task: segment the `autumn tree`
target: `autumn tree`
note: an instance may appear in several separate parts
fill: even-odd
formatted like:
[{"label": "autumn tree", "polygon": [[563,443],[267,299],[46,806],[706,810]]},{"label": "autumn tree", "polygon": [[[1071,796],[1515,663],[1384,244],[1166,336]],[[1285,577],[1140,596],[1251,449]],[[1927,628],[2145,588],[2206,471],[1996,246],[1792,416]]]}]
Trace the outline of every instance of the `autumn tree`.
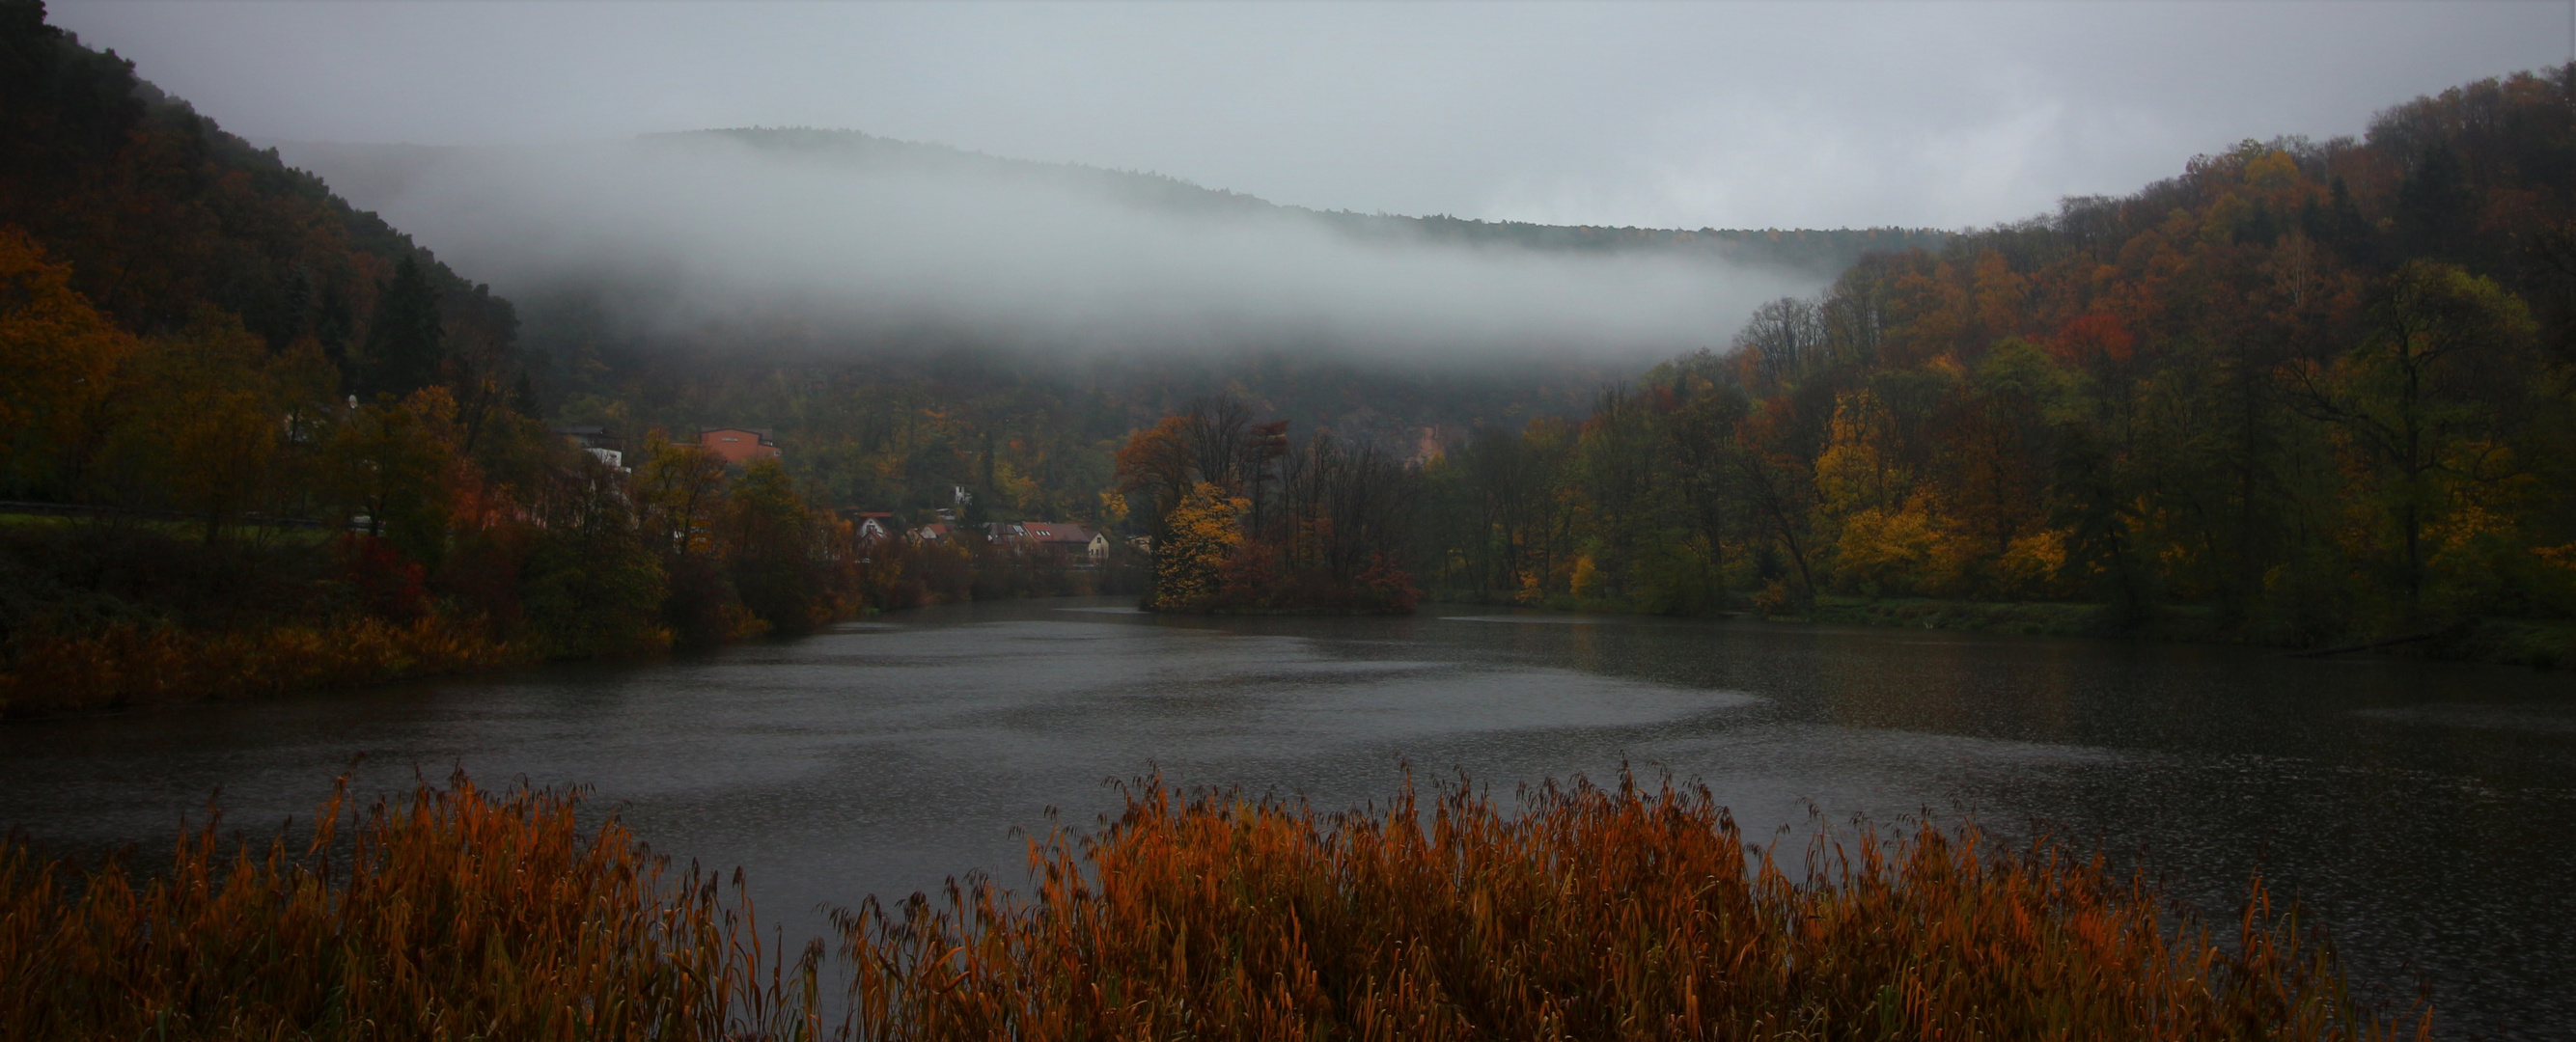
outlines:
[{"label": "autumn tree", "polygon": [[455,464],[454,400],[440,388],[428,388],[402,400],[361,403],[335,428],[325,449],[323,474],[336,517],[363,519],[367,536],[385,538],[407,559],[434,567],[445,554],[452,487],[447,478]]},{"label": "autumn tree", "polygon": [[1796,410],[1785,398],[1774,398],[1764,403],[1738,427],[1730,456],[1757,527],[1792,567],[1794,583],[1778,583],[1780,608],[1813,600],[1818,580],[1813,527],[1816,503],[1816,481],[1811,460],[1798,443]]},{"label": "autumn tree", "polygon": [[2500,437],[2526,390],[2513,376],[2530,368],[2514,357],[2533,329],[2525,305],[2491,281],[2444,262],[2415,260],[2400,268],[2376,309],[2376,324],[2361,344],[2329,365],[2304,365],[2293,370],[2304,408],[2342,431],[2350,449],[2371,467],[2374,493],[2393,544],[2393,570],[2410,617],[2420,610],[2426,579],[2428,529],[2447,519],[2466,484],[2495,482],[2517,466]]},{"label": "autumn tree", "polygon": [[1632,584],[1631,567],[1656,526],[1654,472],[1655,418],[1643,395],[1613,388],[1597,396],[1592,414],[1582,429],[1582,485],[1595,543],[1586,595],[1614,598],[1628,596]]},{"label": "autumn tree", "polygon": [[1408,467],[1373,444],[1346,442],[1327,433],[1317,435],[1287,456],[1279,493],[1280,533],[1274,540],[1287,581],[1302,606],[1349,610],[1410,610],[1410,600],[1395,591],[1410,588],[1409,576],[1397,576],[1423,493]]},{"label": "autumn tree", "polygon": [[586,453],[572,453],[537,502],[544,523],[534,534],[519,585],[523,608],[533,632],[549,658],[585,658],[655,648],[671,641],[662,616],[667,587],[661,556],[644,544],[622,474]]},{"label": "autumn tree", "polygon": [[1222,568],[1243,540],[1239,519],[1250,503],[1213,482],[1201,481],[1192,486],[1166,520],[1167,535],[1155,547],[1155,585],[1151,604],[1163,610],[1195,610],[1208,606],[1220,591]]},{"label": "autumn tree", "polygon": [[726,523],[727,565],[733,585],[746,608],[777,632],[793,634],[809,632],[823,619],[818,618],[821,572],[816,543],[820,524],[797,493],[783,465],[773,457],[753,461],[729,487]]},{"label": "autumn tree", "polygon": [[6,480],[22,497],[32,489],[61,489],[74,482],[94,442],[98,410],[116,388],[127,362],[139,349],[138,341],[95,310],[70,284],[69,266],[48,260],[33,239],[14,227],[0,226],[0,444],[6,447]]},{"label": "autumn tree", "polygon": [[279,419],[288,412],[293,396],[269,364],[266,345],[229,316],[207,312],[182,335],[156,343],[147,355],[151,381],[157,393],[144,410],[164,419],[126,437],[128,443],[147,440],[160,449],[157,483],[168,490],[177,508],[201,517],[205,541],[213,543],[236,514],[263,500],[273,489],[285,427]]},{"label": "autumn tree", "polygon": [[1732,350],[1746,367],[1746,382],[1758,391],[1768,391],[1793,383],[1829,358],[1827,314],[1817,303],[1796,297],[1785,297],[1758,306],[1733,341]]},{"label": "autumn tree", "polygon": [[1668,491],[1678,497],[1686,524],[1697,543],[1712,583],[1710,607],[1722,605],[1727,596],[1726,573],[1731,564],[1731,548],[1745,543],[1750,503],[1740,479],[1735,436],[1751,410],[1750,398],[1738,387],[1712,378],[1705,364],[1677,371],[1670,386],[1675,401],[1665,418],[1661,451]]},{"label": "autumn tree", "polygon": [[1126,498],[1129,512],[1146,520],[1149,535],[1159,538],[1167,532],[1169,517],[1201,480],[1192,446],[1192,420],[1186,415],[1163,416],[1153,427],[1134,433],[1116,453],[1117,491]]},{"label": "autumn tree", "polygon": [[724,461],[697,445],[671,442],[661,430],[650,431],[631,484],[642,539],[662,560],[668,588],[665,617],[679,642],[699,646],[722,640],[733,632],[737,621],[727,610],[737,599],[722,563],[722,524],[728,512]]}]

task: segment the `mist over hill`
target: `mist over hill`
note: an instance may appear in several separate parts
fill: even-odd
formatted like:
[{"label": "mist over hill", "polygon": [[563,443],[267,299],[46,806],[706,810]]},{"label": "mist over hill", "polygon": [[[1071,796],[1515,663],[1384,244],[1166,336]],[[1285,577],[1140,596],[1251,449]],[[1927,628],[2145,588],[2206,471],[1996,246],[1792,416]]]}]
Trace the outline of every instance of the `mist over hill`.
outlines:
[{"label": "mist over hill", "polygon": [[[1396,372],[1408,379],[1493,381],[1505,371],[1560,390],[1620,379],[1675,353],[1725,345],[1760,302],[1816,291],[1863,251],[1940,243],[1937,231],[1741,232],[1584,228],[1311,211],[1150,174],[1023,161],[855,133],[805,130],[719,130],[540,148],[443,148],[278,142],[282,159],[319,174],[360,207],[376,210],[522,305],[525,341],[558,396],[583,392],[584,357],[607,353],[620,371],[713,358],[821,365],[970,353],[1007,369],[1072,365],[1086,383],[1117,373],[1223,386],[1242,379],[1195,363],[1263,358],[1271,369]],[[1409,423],[1465,422],[1465,408],[1442,408]]]}]

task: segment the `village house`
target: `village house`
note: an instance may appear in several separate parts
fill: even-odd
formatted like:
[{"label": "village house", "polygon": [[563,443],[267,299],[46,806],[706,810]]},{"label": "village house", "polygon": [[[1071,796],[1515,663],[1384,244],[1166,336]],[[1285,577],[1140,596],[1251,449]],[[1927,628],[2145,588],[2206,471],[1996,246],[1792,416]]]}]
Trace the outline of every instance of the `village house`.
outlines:
[{"label": "village house", "polygon": [[1107,554],[1106,540],[1070,523],[1030,521],[1015,526],[1023,545],[1033,552],[1061,559],[1078,567],[1087,567],[1099,563]]},{"label": "village house", "polygon": [[893,512],[843,507],[832,509],[832,515],[850,526],[850,541],[860,560],[867,560],[875,544],[891,541],[898,536]]},{"label": "village house", "polygon": [[843,516],[853,524],[855,538],[862,543],[893,538],[894,515],[890,512],[874,511],[848,511]]},{"label": "village house", "polygon": [[755,460],[765,458],[777,459],[782,455],[770,429],[718,427],[700,429],[699,446],[721,459],[729,466],[744,466]]},{"label": "village house", "polygon": [[559,426],[551,428],[552,432],[567,439],[609,467],[625,472],[629,469],[623,463],[623,439],[611,433],[605,427],[589,426]]}]

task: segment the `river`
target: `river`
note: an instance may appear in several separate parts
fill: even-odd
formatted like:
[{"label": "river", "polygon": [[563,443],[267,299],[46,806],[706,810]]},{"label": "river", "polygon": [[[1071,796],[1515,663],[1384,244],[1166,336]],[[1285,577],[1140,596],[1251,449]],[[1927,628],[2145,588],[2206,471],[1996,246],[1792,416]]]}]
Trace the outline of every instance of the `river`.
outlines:
[{"label": "river", "polygon": [[1622,765],[1707,783],[1758,842],[1780,835],[1793,855],[1821,818],[1971,817],[2010,838],[2039,828],[2149,865],[2182,899],[2224,915],[2257,871],[2328,930],[2368,993],[2402,1003],[2429,985],[2445,1037],[2567,1038],[2576,1024],[2576,684],[2565,674],[2371,657],[2300,661],[2236,648],[1446,608],[1403,619],[1176,618],[1145,615],[1106,599],[925,608],[806,637],[651,663],[556,666],[375,690],[0,725],[0,822],[52,850],[89,854],[129,843],[151,856],[220,789],[227,823],[259,833],[309,813],[352,762],[362,791],[398,790],[461,766],[483,783],[585,784],[659,852],[750,873],[764,918],[798,934],[818,929],[820,905],[923,890],[973,868],[1011,885],[1022,878],[1023,829],[1044,830],[1049,807],[1079,826],[1120,805],[1110,781],[1159,769],[1168,782],[1302,795],[1329,809],[1385,799],[1403,778],[1467,775],[1501,795],[1543,776],[1613,778]]}]

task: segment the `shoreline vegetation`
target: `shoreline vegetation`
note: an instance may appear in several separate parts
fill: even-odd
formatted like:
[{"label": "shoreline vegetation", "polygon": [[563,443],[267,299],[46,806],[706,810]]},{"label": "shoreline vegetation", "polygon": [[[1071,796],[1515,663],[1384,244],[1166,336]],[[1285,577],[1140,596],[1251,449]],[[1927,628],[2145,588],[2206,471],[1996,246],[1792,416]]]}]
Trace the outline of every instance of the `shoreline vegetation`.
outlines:
[{"label": "shoreline vegetation", "polygon": [[2386,1039],[2432,1037],[2429,1007],[2390,1016],[2352,996],[2330,948],[2254,879],[2239,915],[2213,926],[2182,915],[2148,878],[2052,840],[2000,851],[1972,827],[1820,830],[1800,856],[1748,844],[1703,787],[1542,783],[1499,805],[1462,778],[1418,803],[1411,783],[1382,809],[1334,813],[1226,792],[1178,793],[1149,778],[1127,786],[1125,810],[1085,836],[1059,826],[1030,842],[1028,890],[1008,892],[979,877],[889,903],[873,897],[832,915],[834,939],[794,953],[765,942],[740,872],[675,871],[614,819],[582,825],[579,792],[483,791],[463,777],[363,806],[341,786],[295,836],[225,844],[215,819],[183,835],[166,873],[45,862],[14,838],[0,853],[0,1033],[16,1039],[489,1038],[823,1039],[1148,1038],[1742,1038],[1905,1037]]},{"label": "shoreline vegetation", "polygon": [[438,571],[422,567],[385,537],[304,529],[236,530],[211,543],[192,529],[114,519],[0,516],[0,720],[352,687],[568,659],[640,658],[772,636],[806,634],[830,623],[913,606],[1011,597],[1087,595],[1116,590],[1142,567],[1125,554],[1090,570],[965,538],[927,545],[857,538],[850,525],[802,503],[774,465],[729,474],[689,446],[653,458],[686,467],[685,511],[664,512],[664,491],[595,467],[574,472],[619,493],[592,501],[605,518],[570,532],[503,520],[440,536],[454,551]]}]

